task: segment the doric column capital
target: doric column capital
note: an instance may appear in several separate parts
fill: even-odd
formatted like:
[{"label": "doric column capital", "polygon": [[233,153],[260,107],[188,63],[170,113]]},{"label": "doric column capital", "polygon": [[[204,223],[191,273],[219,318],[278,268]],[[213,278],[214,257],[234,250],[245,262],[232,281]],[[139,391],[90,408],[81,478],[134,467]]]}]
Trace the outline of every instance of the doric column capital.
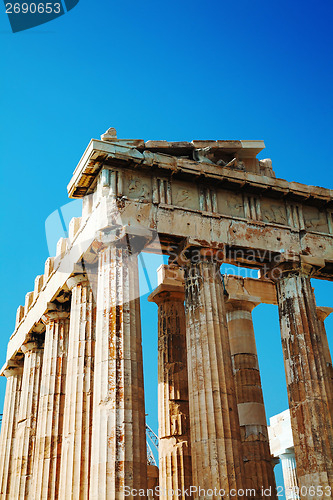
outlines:
[{"label": "doric column capital", "polygon": [[173,301],[177,301],[184,302],[185,296],[184,286],[174,286],[166,284],[161,284],[149,295],[148,300],[150,302],[154,302],[158,305],[163,302]]},{"label": "doric column capital", "polygon": [[221,265],[225,259],[225,245],[220,243],[213,243],[212,246],[204,246],[208,243],[201,240],[195,240],[191,238],[184,238],[177,248],[173,248],[170,256],[169,263],[175,263],[182,268],[188,268],[189,266],[197,264],[201,262],[209,262]]},{"label": "doric column capital", "polygon": [[295,453],[293,448],[288,448],[290,449],[287,449],[282,453],[279,455],[279,457],[281,460],[291,459],[295,459]]},{"label": "doric column capital", "polygon": [[142,227],[127,226],[117,227],[115,230],[114,227],[107,228],[99,232],[98,238],[92,245],[94,251],[97,253],[110,246],[117,246],[122,248],[126,248],[129,252],[129,254],[136,254],[141,252],[147,244],[156,238],[156,232]]},{"label": "doric column capital", "polygon": [[260,297],[254,297],[249,295],[245,295],[228,295],[226,298],[226,311],[229,312],[239,310],[251,312],[255,307],[261,303]]},{"label": "doric column capital", "polygon": [[48,303],[47,307],[47,311],[44,314],[41,319],[44,324],[46,325],[50,322],[69,318],[69,312],[65,306],[61,304],[52,303]]},{"label": "doric column capital", "polygon": [[317,315],[319,320],[323,322],[333,311],[333,308],[329,307],[318,307],[316,308],[317,312]]},{"label": "doric column capital", "polygon": [[21,350],[23,354],[25,354],[30,352],[34,352],[43,348],[43,340],[31,340],[21,346]]},{"label": "doric column capital", "polygon": [[112,227],[107,227],[97,232],[95,238],[84,255],[84,264],[87,270],[87,266],[97,264],[99,258],[108,248],[113,247],[126,249],[129,255],[137,255],[151,242],[156,238],[158,242],[157,232],[142,227],[120,226],[114,226],[114,223]]},{"label": "doric column capital", "polygon": [[70,277],[66,282],[66,284],[71,291],[74,287],[75,287],[80,284],[88,284],[89,280],[87,275],[82,273],[83,274],[76,274]]},{"label": "doric column capital", "polygon": [[22,374],[23,370],[23,363],[20,363],[19,360],[10,360],[9,362],[8,360],[7,366],[4,370],[3,373],[7,379],[12,376]]},{"label": "doric column capital", "polygon": [[281,259],[281,261],[272,265],[270,269],[266,274],[266,277],[276,282],[288,277],[293,276],[306,277],[310,277],[314,275],[318,269],[324,267],[325,261],[308,256],[302,255],[287,260]]},{"label": "doric column capital", "polygon": [[313,274],[314,270],[312,266],[304,266],[299,262],[282,262],[270,270],[269,274],[269,278],[276,282],[282,279],[288,278],[292,276],[304,277],[308,277]]}]

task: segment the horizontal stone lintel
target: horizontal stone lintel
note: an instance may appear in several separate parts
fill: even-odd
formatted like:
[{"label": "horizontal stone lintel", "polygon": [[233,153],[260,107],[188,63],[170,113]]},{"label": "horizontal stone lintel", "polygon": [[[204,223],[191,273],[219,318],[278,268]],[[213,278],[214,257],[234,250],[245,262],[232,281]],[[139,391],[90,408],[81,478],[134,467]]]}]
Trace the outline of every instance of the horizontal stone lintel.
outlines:
[{"label": "horizontal stone lintel", "polygon": [[[99,232],[99,228],[111,230],[108,226],[107,203],[106,198],[102,198],[98,208],[83,222],[74,242],[67,250],[65,255],[58,260],[52,273],[47,280],[39,294],[36,298],[33,306],[27,312],[9,341],[7,355],[8,360],[14,357],[19,351],[21,346],[47,309],[47,304],[53,301],[64,287],[66,282],[73,272],[77,263],[89,248]],[[275,249],[277,253],[283,244],[287,243],[291,249],[294,243],[294,253],[298,254],[302,251],[299,238],[291,237],[290,231],[275,234],[269,230],[265,233],[259,232],[252,234],[253,230],[248,224],[244,223],[245,235],[241,236],[239,232],[228,234],[219,221],[215,228],[218,241],[211,241],[201,240],[197,230],[197,224],[191,225],[193,218],[191,218],[190,231],[197,236],[191,240],[198,246],[224,246],[225,242],[232,248],[232,244],[243,244],[245,251],[247,247],[267,249],[269,235],[281,237]],[[327,250],[327,255],[331,260],[331,267],[327,271],[327,275],[319,274],[324,272],[322,268],[316,277],[327,279],[333,279],[332,237],[316,236],[313,250],[316,254],[317,249],[321,247],[319,254]],[[168,234],[175,228],[180,231],[179,236],[184,234],[184,228],[175,220],[166,220],[160,213],[157,229],[162,241],[164,234]],[[123,213],[122,219],[127,221],[131,233],[135,234],[135,224],[130,213],[127,218]],[[207,234],[214,235],[214,228],[210,219],[206,217],[205,222],[207,226],[202,228]],[[255,286],[248,294],[254,296],[261,296]],[[304,234],[302,242],[310,248],[311,243]],[[228,260],[232,263],[236,263],[238,258]],[[250,265],[239,260],[237,264]],[[135,205],[135,218],[139,214]],[[138,232],[142,231],[143,226],[138,226]],[[154,227],[154,223],[150,223],[147,227]],[[179,238],[174,238],[174,242],[179,242]],[[230,228],[230,222],[225,226]],[[149,250],[149,244],[145,250]],[[122,229],[126,231],[126,227]]]},{"label": "horizontal stone lintel", "polygon": [[[300,256],[320,263],[316,277],[324,279],[333,279],[333,235],[329,234],[314,233],[310,231],[297,232],[288,227],[273,223],[260,223],[230,216],[216,216],[208,214],[204,217],[199,211],[191,211],[181,207],[175,207],[171,210],[160,207],[155,207],[150,203],[142,203],[131,200],[125,200],[119,210],[119,214],[122,221],[127,226],[132,227],[141,223],[155,230],[158,242],[163,253],[171,253],[168,248],[175,251],[182,246],[185,240],[191,241],[192,246],[220,249],[225,248],[225,261],[246,267],[261,268],[278,256],[286,260],[300,259]],[[155,239],[151,247],[147,244],[146,251],[158,252]],[[113,215],[110,215],[109,222],[111,228]]]}]

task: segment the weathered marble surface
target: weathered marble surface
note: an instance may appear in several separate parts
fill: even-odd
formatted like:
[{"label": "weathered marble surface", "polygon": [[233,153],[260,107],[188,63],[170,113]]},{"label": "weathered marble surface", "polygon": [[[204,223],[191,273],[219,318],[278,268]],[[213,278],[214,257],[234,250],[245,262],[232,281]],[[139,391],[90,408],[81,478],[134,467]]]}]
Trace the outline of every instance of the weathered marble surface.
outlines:
[{"label": "weathered marble surface", "polygon": [[326,377],[327,372],[322,343],[322,326],[318,318],[315,301],[310,281],[311,267],[299,268],[291,266],[284,266],[277,282],[277,290],[282,342],[286,376],[291,420],[297,469],[297,475],[300,488],[308,488],[307,494],[302,497],[307,499],[311,498],[310,486],[327,488],[333,485],[333,437],[332,416],[330,412],[330,393]]},{"label": "weathered marble surface", "polygon": [[[123,500],[124,485],[140,489],[157,483],[156,469],[147,469],[144,398],[137,258],[140,251],[169,254],[169,265],[180,265],[185,272],[185,315],[180,277],[177,286],[167,274],[154,296],[160,307],[160,382],[161,483],[175,484],[192,482],[203,487],[219,486],[227,491],[250,484],[251,474],[268,486],[273,483],[267,448],[266,425],[249,302],[278,303],[299,485],[327,485],[333,484],[333,402],[332,363],[323,322],[329,308],[316,307],[309,276],[333,280],[333,191],[275,178],[270,159],[258,160],[256,156],[264,147],[263,141],[208,141],[174,142],[117,139],[116,131],[110,128],[99,141],[92,140],[74,172],[68,188],[69,196],[83,199],[82,216],[71,220],[67,237],[59,239],[55,256],[46,259],[44,273],[36,277],[33,291],[28,292],[17,312],[15,329],[8,343],[7,359],[1,373],[8,378],[1,436],[0,461],[0,493],[6,499],[31,497],[48,500],[65,498]],[[220,261],[260,270],[260,279],[220,278]],[[228,328],[226,313],[226,291],[229,297]],[[244,467],[244,455],[251,457]]]},{"label": "weathered marble surface", "polygon": [[186,324],[184,304],[185,295],[182,274],[177,266],[163,266],[157,272],[163,276],[157,289],[149,296],[148,300],[153,301],[158,305],[158,409],[159,431],[159,485],[162,492],[160,496],[163,500],[170,498],[166,491],[181,490],[180,499],[186,499],[185,491],[189,489],[192,484],[192,473],[190,439],[190,430],[186,336]]}]

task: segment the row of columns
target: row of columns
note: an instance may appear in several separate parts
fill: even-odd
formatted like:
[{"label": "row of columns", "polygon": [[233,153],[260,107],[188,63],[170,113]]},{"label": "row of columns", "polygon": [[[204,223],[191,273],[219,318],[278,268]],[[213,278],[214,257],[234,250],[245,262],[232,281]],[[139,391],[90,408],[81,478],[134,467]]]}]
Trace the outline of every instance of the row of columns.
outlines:
[{"label": "row of columns", "polygon": [[[195,484],[207,491],[213,487],[227,491],[247,491],[252,498],[263,498],[263,488],[267,498],[276,498],[274,473],[269,447],[267,427],[251,313],[257,303],[251,302],[251,297],[229,296],[226,303],[224,287],[219,269],[220,263],[213,255],[204,256],[196,267],[191,266],[185,274],[185,289],[183,275],[177,266],[162,266],[159,270],[159,285],[147,300],[156,302],[158,306],[159,337],[158,346],[159,386],[160,488],[169,492],[183,486],[183,491]],[[187,287],[188,293],[186,304],[186,315],[184,308],[184,292]],[[189,433],[186,424],[189,420],[191,424]],[[266,492],[272,489],[269,497]]]},{"label": "row of columns", "polygon": [[[255,489],[255,498],[263,498],[263,488],[271,493],[270,498],[276,498],[276,493],[272,459],[269,448],[267,428],[251,312],[257,304],[256,298],[237,296],[225,301],[218,260],[213,257],[213,252],[201,253],[201,259],[195,264],[185,265],[185,295],[188,380],[183,389],[184,395],[188,385],[190,431],[187,446],[191,450],[192,480],[184,475],[184,457],[176,469],[160,470],[160,483],[172,485],[190,481],[207,490],[213,485],[224,488],[228,494],[233,489]],[[294,440],[300,498],[313,499],[313,492],[324,491],[327,498],[332,498],[332,407],[332,364],[323,322],[331,308],[317,308],[310,280],[312,269],[281,265],[275,272],[284,359]],[[164,318],[165,304],[176,303],[181,290],[170,278],[150,296],[159,306],[159,379],[164,393],[159,402],[160,422],[169,421],[172,398],[169,391],[165,394],[165,388],[177,380],[170,378],[169,366],[175,361],[171,342],[162,342],[167,332]],[[160,454],[161,463],[171,463],[174,449],[163,445]],[[168,336],[180,334],[175,320],[169,327]],[[294,466],[291,483],[297,485]],[[161,438],[168,436],[168,429],[164,428]],[[169,431],[169,442],[177,433]],[[239,410],[235,413],[235,399]],[[224,421],[225,409],[229,410]],[[169,363],[162,364],[165,358]]]},{"label": "row of columns", "polygon": [[[1,436],[0,479],[2,498],[37,498],[51,500],[61,498],[101,500],[125,498],[125,488],[147,490],[147,464],[145,434],[145,417],[137,256],[142,247],[129,245],[127,239],[100,249],[96,304],[87,277],[76,276],[67,283],[71,291],[71,315],[65,305],[50,306],[43,319],[46,326],[44,350],[36,338],[24,345],[24,367],[9,366],[5,374],[8,379]],[[238,296],[227,301],[220,271],[221,261],[217,252],[202,249],[192,253],[189,260],[183,262],[185,287],[185,311],[183,286],[179,277],[165,284],[151,298],[159,305],[159,381],[160,483],[163,499],[163,489],[184,491],[192,484],[206,491],[216,488],[225,491],[226,497],[234,491],[255,490],[255,498],[276,498],[273,470],[268,443],[267,428],[251,314],[257,302]],[[304,269],[282,268],[276,284],[299,486],[329,486],[333,484],[332,469],[332,386],[323,338],[323,328],[318,318],[309,275]],[[271,496],[263,496],[262,487],[272,488]],[[213,498],[214,494],[208,493],[200,498]],[[313,498],[310,493],[301,498]]]},{"label": "row of columns", "polygon": [[97,297],[93,297],[91,280],[95,273],[89,272],[89,283],[86,275],[76,275],[66,282],[71,292],[71,305],[56,303],[49,304],[47,313],[41,318],[46,327],[44,344],[39,338],[22,346],[24,357],[23,366],[10,366],[5,372],[7,383],[0,447],[0,497],[6,499],[25,499],[29,496],[43,500],[71,499],[122,499],[125,494],[124,487],[147,489],[147,464],[140,309],[139,305],[137,252],[133,253],[125,241],[116,245],[106,246],[99,253]]}]

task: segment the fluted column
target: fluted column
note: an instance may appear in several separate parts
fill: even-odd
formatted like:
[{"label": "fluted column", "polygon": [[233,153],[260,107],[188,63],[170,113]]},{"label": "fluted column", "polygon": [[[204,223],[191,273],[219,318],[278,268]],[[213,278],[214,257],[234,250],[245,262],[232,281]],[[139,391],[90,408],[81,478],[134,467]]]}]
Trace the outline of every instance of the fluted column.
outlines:
[{"label": "fluted column", "polygon": [[[188,386],[186,343],[186,327],[184,303],[185,296],[183,278],[178,267],[172,266],[161,266],[158,273],[163,275],[157,289],[149,296],[148,301],[154,301],[158,306],[158,407],[159,429],[159,485],[161,490],[160,499],[178,498],[185,499],[185,491],[189,489],[192,484],[192,477],[190,452]],[[170,492],[180,490],[180,496]]]},{"label": "fluted column", "polygon": [[159,485],[159,469],[157,466],[153,465],[147,465],[147,478],[148,496],[148,500],[153,500],[162,498],[162,495],[158,492],[157,488]]},{"label": "fluted column", "polygon": [[256,499],[263,499],[262,488],[268,491],[271,487],[272,494],[264,498],[276,499],[276,486],[269,444],[267,425],[255,339],[252,317],[252,311],[258,303],[255,298],[240,296],[234,297],[230,296],[226,305],[228,327],[233,368],[235,379],[237,403],[241,429],[241,436],[244,466],[244,482],[243,487],[247,489],[255,489],[256,494],[251,496]]},{"label": "fluted column", "polygon": [[20,363],[10,362],[8,368],[4,371],[7,381],[1,429],[0,444],[0,496],[2,500],[10,499],[10,489],[13,477],[13,472],[14,466],[13,459],[17,425],[18,419],[18,412],[21,392],[22,374],[23,371]]},{"label": "fluted column", "polygon": [[43,500],[62,500],[59,494],[59,481],[61,450],[62,431],[64,408],[64,397],[66,374],[66,365],[68,346],[69,314],[60,305],[50,304],[49,310],[42,319],[46,326],[44,353],[38,413],[34,459],[33,475],[31,487],[31,494],[32,498]]},{"label": "fluted column", "polygon": [[[241,439],[229,340],[226,319],[224,289],[220,272],[220,262],[214,252],[194,249],[190,260],[184,263],[185,278],[186,327],[188,362],[189,402],[191,429],[191,448],[193,485],[207,489],[211,488],[224,489],[228,495],[231,489],[242,488],[243,468],[241,456]],[[212,498],[210,496],[200,498]]]},{"label": "fluted column", "polygon": [[[310,486],[328,488],[333,485],[333,454],[332,421],[329,410],[328,397],[325,377],[326,373],[322,344],[322,336],[321,327],[317,315],[315,301],[310,281],[310,269],[300,269],[286,264],[279,268],[275,274],[277,282],[277,292],[284,359],[293,436],[299,486],[305,492]],[[300,497],[310,499],[314,496],[309,493]]]},{"label": "fluted column", "polygon": [[59,490],[59,498],[70,499],[88,500],[89,496],[92,419],[93,395],[95,332],[95,320],[96,310],[91,287],[85,275],[77,275],[70,278],[67,282],[68,288],[72,290],[70,323],[68,348],[63,430]]},{"label": "fluted column", "polygon": [[281,454],[280,456],[282,467],[284,483],[285,490],[286,500],[295,500],[300,498],[299,493],[299,489],[297,480],[295,455],[292,449],[288,453]]},{"label": "fluted column", "polygon": [[31,483],[33,467],[33,460],[35,445],[38,410],[38,406],[40,391],[40,386],[43,356],[43,346],[44,338],[32,340],[20,347],[24,355],[24,363],[21,394],[18,416],[18,423],[13,462],[15,470],[11,487],[11,497],[14,499],[27,499],[31,494]]},{"label": "fluted column", "polygon": [[317,314],[321,328],[321,341],[325,363],[326,375],[325,377],[327,382],[328,399],[329,405],[330,413],[333,417],[333,373],[332,360],[324,322],[327,317],[333,312],[333,308],[329,307],[317,307]]},{"label": "fluted column", "polygon": [[139,489],[147,489],[147,463],[145,425],[145,414],[139,292],[139,285],[137,253],[132,253],[124,241],[111,244],[100,251],[97,296],[96,341],[94,390],[90,500],[120,500],[126,497],[124,487]]}]

